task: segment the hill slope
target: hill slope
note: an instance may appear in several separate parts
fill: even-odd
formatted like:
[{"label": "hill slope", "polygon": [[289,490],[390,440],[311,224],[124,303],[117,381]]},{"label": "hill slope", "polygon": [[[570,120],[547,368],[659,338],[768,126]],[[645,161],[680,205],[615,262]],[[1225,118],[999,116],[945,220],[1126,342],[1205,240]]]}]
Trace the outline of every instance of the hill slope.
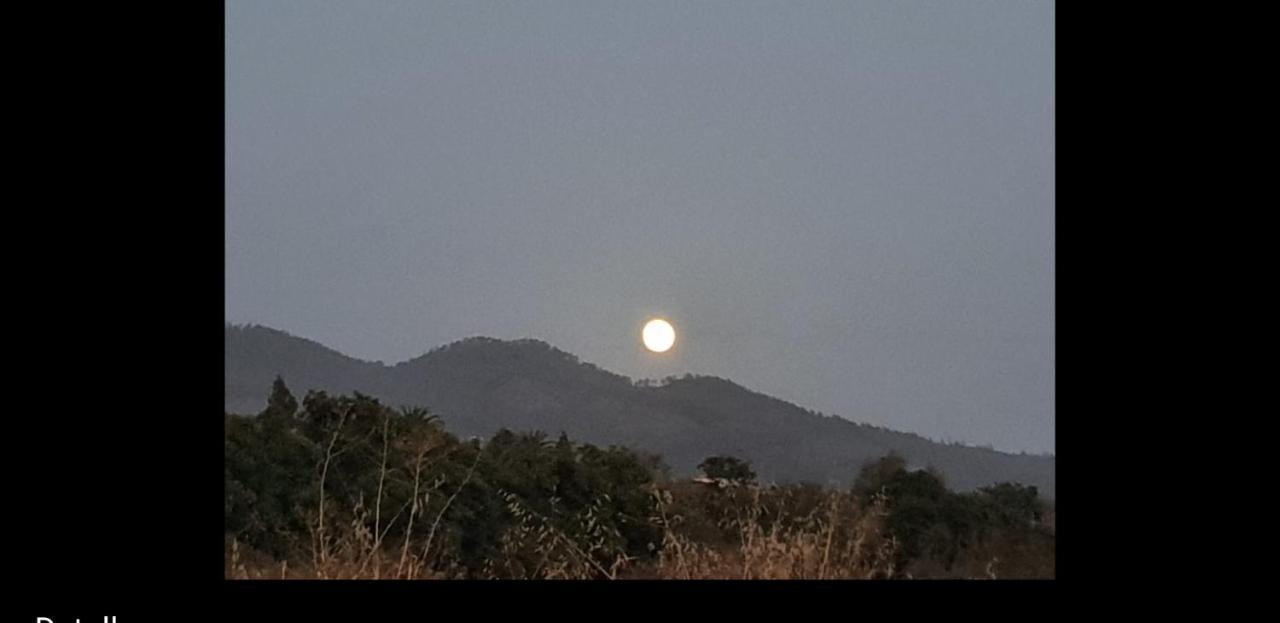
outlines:
[{"label": "hill slope", "polygon": [[503,427],[518,431],[539,430],[601,445],[620,444],[661,454],[677,473],[691,473],[705,456],[728,453],[751,461],[762,479],[843,484],[851,480],[863,462],[896,450],[914,465],[938,467],[951,486],[962,491],[1006,480],[1037,486],[1048,498],[1054,495],[1054,457],[1009,454],[981,448],[937,443],[916,435],[883,429],[824,415],[749,390],[722,378],[689,376],[653,386],[638,386],[626,377],[610,373],[540,341],[469,338],[392,366],[353,359],[315,342],[261,326],[227,327],[225,341],[225,409],[235,413],[256,413],[264,407],[272,380],[279,373],[299,397],[312,388],[340,394],[358,391],[393,405],[423,406],[442,417],[451,431],[463,436],[488,436]]}]

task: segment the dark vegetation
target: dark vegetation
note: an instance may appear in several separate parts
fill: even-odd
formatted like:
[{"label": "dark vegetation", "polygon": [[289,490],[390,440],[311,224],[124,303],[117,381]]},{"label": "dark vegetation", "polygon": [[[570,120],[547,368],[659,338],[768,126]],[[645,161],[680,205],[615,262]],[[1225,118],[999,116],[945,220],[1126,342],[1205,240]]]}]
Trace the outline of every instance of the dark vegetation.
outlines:
[{"label": "dark vegetation", "polygon": [[471,338],[432,351],[420,357],[394,365],[355,360],[314,342],[260,326],[227,326],[225,333],[226,362],[225,409],[233,413],[261,412],[273,378],[282,374],[300,394],[319,389],[333,395],[365,394],[391,405],[419,405],[448,416],[450,431],[463,438],[489,436],[501,428],[564,432],[573,440],[599,446],[617,445],[662,455],[675,475],[692,476],[708,456],[735,456],[749,462],[762,480],[773,482],[812,482],[846,489],[864,463],[894,452],[913,466],[933,465],[955,491],[971,491],[1005,481],[1035,486],[1044,498],[1053,499],[1054,457],[997,452],[991,449],[944,443],[822,414],[752,391],[721,378],[696,376],[633,382],[538,341]]},{"label": "dark vegetation", "polygon": [[1054,575],[1054,535],[1051,510],[1032,487],[1007,482],[969,492],[952,492],[936,471],[912,469],[894,453],[863,465],[849,487],[759,482],[753,464],[730,455],[706,457],[699,480],[674,478],[660,457],[618,446],[602,447],[557,436],[501,430],[486,440],[460,438],[448,432],[439,418],[420,408],[393,409],[366,395],[337,396],[311,390],[300,403],[277,377],[265,409],[256,415],[225,415],[225,516],[228,578],[923,578],[1046,578]]}]

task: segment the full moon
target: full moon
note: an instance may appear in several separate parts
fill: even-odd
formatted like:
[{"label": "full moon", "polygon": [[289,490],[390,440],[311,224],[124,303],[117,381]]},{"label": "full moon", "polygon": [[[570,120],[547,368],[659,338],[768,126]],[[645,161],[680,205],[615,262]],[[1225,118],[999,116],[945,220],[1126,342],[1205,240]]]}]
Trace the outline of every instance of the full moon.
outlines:
[{"label": "full moon", "polygon": [[647,349],[654,352],[664,352],[670,349],[674,343],[675,339],[675,334],[674,329],[671,324],[662,319],[653,319],[646,323],[642,331],[642,339]]}]

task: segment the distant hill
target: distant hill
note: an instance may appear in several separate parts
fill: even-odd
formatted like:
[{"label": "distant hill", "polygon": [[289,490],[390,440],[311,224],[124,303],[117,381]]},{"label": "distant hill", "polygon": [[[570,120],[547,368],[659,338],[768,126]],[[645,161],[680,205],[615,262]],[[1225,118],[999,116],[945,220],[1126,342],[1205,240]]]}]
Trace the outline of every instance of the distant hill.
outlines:
[{"label": "distant hill", "polygon": [[986,449],[935,442],[913,434],[897,432],[811,411],[715,377],[687,376],[647,386],[602,369],[538,340],[509,341],[479,337],[462,340],[394,366],[354,359],[315,342],[262,326],[227,326],[225,334],[225,410],[247,415],[263,410],[273,378],[279,373],[299,399],[311,388],[339,394],[358,391],[394,406],[421,406],[442,417],[450,431],[462,436],[488,436],[504,427],[518,432],[538,430],[600,445],[618,444],[661,454],[676,473],[692,473],[704,457],[725,453],[749,460],[763,480],[849,484],[863,462],[896,450],[913,465],[937,467],[951,487],[961,491],[1004,481],[1037,486],[1048,499],[1054,496],[1054,457],[1012,454]]}]

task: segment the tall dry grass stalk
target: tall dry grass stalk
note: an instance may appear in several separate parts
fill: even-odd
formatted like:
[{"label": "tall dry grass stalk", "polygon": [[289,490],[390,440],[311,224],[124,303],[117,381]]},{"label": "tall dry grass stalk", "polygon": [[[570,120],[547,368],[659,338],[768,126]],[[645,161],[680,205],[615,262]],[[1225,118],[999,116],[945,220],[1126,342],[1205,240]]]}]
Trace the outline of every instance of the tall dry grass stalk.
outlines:
[{"label": "tall dry grass stalk", "polygon": [[330,542],[325,523],[326,482],[330,466],[333,460],[342,454],[342,450],[335,450],[340,435],[353,409],[348,407],[341,415],[327,446],[321,468],[318,484],[318,514],[317,522],[313,535],[313,560],[317,569],[325,569],[329,554]]},{"label": "tall dry grass stalk", "polygon": [[[231,579],[431,579],[456,576],[458,572],[447,554],[434,551],[442,523],[457,498],[471,481],[481,457],[478,453],[461,481],[449,492],[442,506],[430,517],[423,517],[434,496],[443,495],[448,484],[445,476],[438,476],[429,483],[423,483],[423,475],[429,466],[428,454],[439,447],[439,443],[425,442],[415,450],[412,497],[385,521],[382,513],[384,486],[389,471],[384,460],[381,466],[372,510],[367,509],[363,492],[350,510],[350,521],[335,527],[329,517],[332,513],[326,507],[326,480],[329,464],[344,451],[331,441],[319,466],[319,497],[315,518],[311,525],[310,557],[302,556],[303,560],[273,560],[260,553],[248,554],[237,539],[231,539],[228,548],[226,577]],[[403,517],[404,537],[398,547],[386,543],[386,536]],[[417,527],[426,528],[426,538],[414,540],[413,536]],[[386,437],[384,432],[384,457],[386,453]]]}]

